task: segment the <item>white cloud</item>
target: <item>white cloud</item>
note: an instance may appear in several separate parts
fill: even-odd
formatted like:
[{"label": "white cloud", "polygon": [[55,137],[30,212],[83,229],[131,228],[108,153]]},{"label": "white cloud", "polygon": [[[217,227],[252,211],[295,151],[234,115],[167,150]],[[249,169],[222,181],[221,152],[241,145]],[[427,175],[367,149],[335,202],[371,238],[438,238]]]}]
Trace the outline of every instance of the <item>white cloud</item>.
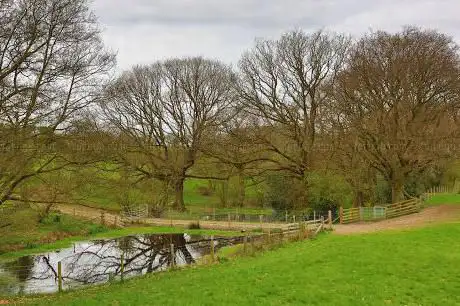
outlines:
[{"label": "white cloud", "polygon": [[236,0],[228,1],[206,0],[95,0],[93,7],[104,29],[103,37],[108,47],[118,51],[118,60],[120,69],[125,69],[137,63],[150,63],[163,58],[199,55],[220,59],[228,63],[235,63],[243,51],[252,45],[255,37],[275,38],[282,32],[296,28],[301,28],[308,31],[325,27],[329,29],[354,35],[360,35],[370,29],[396,31],[409,24],[436,29],[449,34],[460,40],[460,21],[456,15],[460,10],[460,1],[456,0],[289,0]]}]

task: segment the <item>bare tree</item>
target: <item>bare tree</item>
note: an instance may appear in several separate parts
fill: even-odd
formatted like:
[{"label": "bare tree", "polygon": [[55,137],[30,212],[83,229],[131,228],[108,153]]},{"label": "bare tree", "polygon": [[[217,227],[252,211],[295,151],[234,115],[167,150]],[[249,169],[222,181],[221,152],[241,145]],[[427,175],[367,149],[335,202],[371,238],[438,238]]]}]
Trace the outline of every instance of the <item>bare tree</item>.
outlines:
[{"label": "bare tree", "polygon": [[327,92],[323,90],[325,84],[334,80],[344,61],[349,41],[345,36],[330,34],[319,31],[308,35],[300,30],[285,34],[277,41],[259,41],[252,50],[244,54],[240,62],[241,76],[240,92],[242,98],[245,102],[247,111],[257,117],[258,138],[260,144],[264,145],[271,154],[272,169],[283,170],[298,178],[304,178],[306,171],[311,170],[313,158],[313,149],[327,101]]},{"label": "bare tree", "polygon": [[410,27],[397,34],[382,32],[371,33],[356,43],[344,69],[335,85],[335,97],[340,114],[337,118],[345,133],[356,136],[359,151],[367,162],[384,176],[391,185],[393,202],[403,199],[404,185],[409,175],[421,171],[439,159],[451,154],[448,149],[448,140],[458,136],[449,110],[457,107],[460,100],[459,91],[460,59],[457,46],[450,37],[434,31],[425,31]]},{"label": "bare tree", "polygon": [[[237,194],[235,204],[241,208],[244,204],[246,187],[250,184],[252,185],[260,183],[263,179],[262,175],[267,169],[263,164],[270,161],[264,146],[257,144],[257,133],[252,127],[250,116],[246,113],[241,111],[240,107],[235,107],[235,113],[231,119],[225,122],[220,130],[209,135],[203,140],[206,142],[203,151],[205,155],[213,159],[207,163],[212,165],[212,168],[217,169],[221,174],[226,174],[228,178],[233,177],[237,177]],[[228,185],[228,182],[221,182]]]},{"label": "bare tree", "polygon": [[6,0],[1,2],[0,17],[2,28],[0,37],[0,204],[11,199],[18,199],[14,195],[15,190],[29,179],[38,175],[61,169],[71,162],[56,150],[55,144],[64,135],[74,119],[97,98],[107,73],[114,65],[114,56],[104,50],[95,16],[89,11],[87,0]]},{"label": "bare tree", "polygon": [[193,177],[189,170],[194,165],[203,143],[203,137],[208,131],[217,129],[229,116],[234,98],[234,76],[230,68],[218,62],[199,58],[189,58],[185,59],[173,59],[147,66],[138,66],[124,73],[107,91],[107,97],[102,106],[104,116],[121,136],[131,147],[119,155],[120,161],[134,171],[140,180],[153,178],[171,182],[175,191],[175,208],[184,209],[183,190],[184,180],[188,177]]}]

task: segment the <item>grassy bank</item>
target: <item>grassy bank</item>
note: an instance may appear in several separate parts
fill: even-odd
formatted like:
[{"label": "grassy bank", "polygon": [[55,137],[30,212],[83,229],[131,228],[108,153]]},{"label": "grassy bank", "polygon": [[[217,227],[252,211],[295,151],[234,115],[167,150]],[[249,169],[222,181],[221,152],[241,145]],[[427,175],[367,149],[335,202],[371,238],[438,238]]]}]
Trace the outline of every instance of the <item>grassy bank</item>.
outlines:
[{"label": "grassy bank", "polygon": [[417,230],[348,236],[323,235],[317,240],[294,243],[273,251],[269,251],[255,257],[246,257],[224,263],[219,265],[189,268],[183,271],[176,271],[151,275],[111,285],[106,285],[58,295],[22,299],[23,302],[41,305],[223,305],[284,305],[288,304],[307,305],[428,305],[440,304],[453,305],[460,303],[460,275],[457,270],[460,263],[460,246],[458,239],[460,232],[460,223],[439,225]]},{"label": "grassy bank", "polygon": [[73,236],[89,236],[110,230],[102,225],[92,223],[56,213],[51,213],[45,217],[40,217],[37,210],[26,207],[20,207],[2,218],[5,218],[1,222],[7,225],[0,230],[0,254],[19,250],[30,249],[34,249],[44,244],[55,243],[56,241],[65,240]]}]

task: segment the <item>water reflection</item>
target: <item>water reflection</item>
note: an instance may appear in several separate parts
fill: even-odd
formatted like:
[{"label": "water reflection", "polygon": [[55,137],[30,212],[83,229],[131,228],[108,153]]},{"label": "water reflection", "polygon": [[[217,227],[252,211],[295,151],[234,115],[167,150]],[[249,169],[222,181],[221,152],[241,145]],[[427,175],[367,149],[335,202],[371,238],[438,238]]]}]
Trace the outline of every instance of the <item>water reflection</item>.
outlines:
[{"label": "water reflection", "polygon": [[[58,261],[62,262],[63,289],[76,287],[86,284],[104,283],[112,279],[126,278],[167,269],[173,261],[177,266],[195,263],[198,258],[210,253],[210,242],[209,237],[201,236],[190,236],[186,234],[169,234],[167,235],[150,235],[130,236],[116,239],[85,242],[79,243],[70,248],[42,255],[22,257],[12,262],[0,264],[0,293],[19,294],[54,292],[58,291],[57,278],[57,271]],[[241,239],[237,238],[217,238],[214,243],[217,249],[228,244],[239,243]],[[171,256],[171,244],[174,244],[174,252]]]}]

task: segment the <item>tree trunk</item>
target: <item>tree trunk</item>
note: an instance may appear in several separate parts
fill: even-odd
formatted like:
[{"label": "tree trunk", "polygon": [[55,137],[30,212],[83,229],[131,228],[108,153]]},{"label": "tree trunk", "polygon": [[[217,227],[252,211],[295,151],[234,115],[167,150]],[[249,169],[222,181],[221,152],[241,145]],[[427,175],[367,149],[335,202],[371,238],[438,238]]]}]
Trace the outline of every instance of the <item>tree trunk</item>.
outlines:
[{"label": "tree trunk", "polygon": [[221,202],[221,206],[223,207],[227,207],[228,199],[228,180],[223,181],[219,182],[220,185],[219,196]]},{"label": "tree trunk", "polygon": [[245,189],[244,172],[242,168],[239,168],[238,171],[238,194],[237,203],[238,207],[243,207],[245,198]]},{"label": "tree trunk", "polygon": [[395,180],[391,182],[392,194],[392,203],[396,203],[401,201],[404,200],[404,185],[402,182]]},{"label": "tree trunk", "polygon": [[175,195],[174,208],[180,211],[184,211],[185,210],[184,197],[184,184],[185,178],[183,177],[179,178],[178,178],[175,183]]},{"label": "tree trunk", "polygon": [[358,190],[359,191],[355,191],[355,194],[353,202],[353,207],[362,207],[364,203],[364,196],[363,192]]}]

